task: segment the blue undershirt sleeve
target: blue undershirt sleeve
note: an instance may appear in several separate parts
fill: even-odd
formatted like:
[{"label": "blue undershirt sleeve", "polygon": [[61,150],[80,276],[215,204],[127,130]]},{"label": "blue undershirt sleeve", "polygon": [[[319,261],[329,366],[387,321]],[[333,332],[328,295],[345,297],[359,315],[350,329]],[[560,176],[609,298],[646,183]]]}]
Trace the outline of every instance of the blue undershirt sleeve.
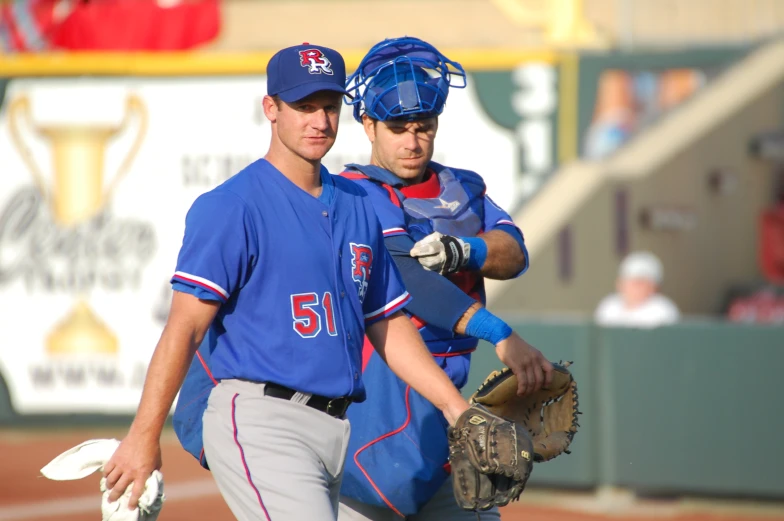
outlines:
[{"label": "blue undershirt sleeve", "polygon": [[385,244],[399,270],[405,285],[413,300],[406,306],[407,310],[429,324],[446,330],[453,331],[454,327],[470,306],[476,301],[461,290],[446,278],[434,272],[427,270],[415,259],[411,257],[409,253],[415,242],[407,235],[400,235],[385,238]]}]

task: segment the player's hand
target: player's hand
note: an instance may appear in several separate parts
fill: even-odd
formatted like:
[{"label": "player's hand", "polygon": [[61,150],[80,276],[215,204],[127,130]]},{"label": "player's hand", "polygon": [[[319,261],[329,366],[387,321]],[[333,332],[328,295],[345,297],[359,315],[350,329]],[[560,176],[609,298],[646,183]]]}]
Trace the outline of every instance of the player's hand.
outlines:
[{"label": "player's hand", "polygon": [[424,268],[442,275],[453,273],[458,271],[467,263],[470,256],[470,245],[456,237],[445,235],[438,232],[434,232],[416,243],[410,251],[410,255],[418,261]]},{"label": "player's hand", "polygon": [[128,504],[129,509],[132,510],[137,507],[138,501],[144,491],[145,483],[154,470],[160,470],[162,463],[160,444],[158,439],[135,434],[131,432],[121,443],[111,458],[103,467],[103,473],[106,480],[106,487],[110,489],[109,502],[117,501],[125,492],[129,485],[133,485]]},{"label": "player's hand", "polygon": [[511,336],[503,340],[496,345],[496,352],[499,359],[516,375],[518,382],[517,394],[521,396],[538,390],[545,386],[549,386],[552,381],[553,366],[544,356],[541,352],[529,344],[513,331]]}]

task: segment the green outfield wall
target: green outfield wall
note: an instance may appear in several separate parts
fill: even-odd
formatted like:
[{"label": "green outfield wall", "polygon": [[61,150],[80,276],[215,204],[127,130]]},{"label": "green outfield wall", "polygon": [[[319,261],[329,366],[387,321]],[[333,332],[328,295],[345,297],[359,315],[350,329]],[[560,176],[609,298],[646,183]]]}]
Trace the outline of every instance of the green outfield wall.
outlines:
[{"label": "green outfield wall", "polygon": [[[574,360],[573,373],[578,383],[582,427],[574,439],[572,454],[535,466],[530,483],[534,485],[577,488],[620,486],[651,494],[697,494],[758,497],[784,497],[784,476],[778,471],[784,459],[781,434],[784,430],[784,408],[779,402],[779,369],[784,366],[784,328],[693,322],[652,330],[597,328],[589,322],[550,322],[513,320],[515,330],[543,351],[550,360]],[[502,367],[490,345],[483,344],[475,355],[466,395],[492,370]]]}]

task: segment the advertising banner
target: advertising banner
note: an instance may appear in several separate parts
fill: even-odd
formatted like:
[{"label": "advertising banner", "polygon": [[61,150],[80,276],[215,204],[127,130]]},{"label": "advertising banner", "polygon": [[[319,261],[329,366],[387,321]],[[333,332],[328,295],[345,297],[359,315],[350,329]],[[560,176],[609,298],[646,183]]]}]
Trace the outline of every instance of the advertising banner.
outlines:
[{"label": "advertising banner", "polygon": [[[182,239],[186,212],[197,196],[213,188],[265,153],[271,134],[261,106],[267,79],[259,75],[216,77],[15,78],[7,81],[0,111],[0,302],[0,327],[5,332],[0,347],[0,374],[10,391],[13,409],[19,413],[134,413],[148,363],[165,321],[171,294],[169,283]],[[489,193],[498,204],[511,210],[522,187],[522,169],[551,167],[550,152],[537,149],[552,140],[548,127],[519,129],[519,116],[509,118],[506,113],[554,110],[554,93],[541,94],[526,75],[540,76],[550,85],[553,75],[533,67],[517,84],[509,80],[494,97],[492,79],[469,77],[467,89],[453,90],[440,122],[434,160],[478,172],[485,177]],[[353,119],[350,107],[343,108],[337,142],[323,163],[335,174],[348,162],[368,163],[371,149],[361,125]]]}]

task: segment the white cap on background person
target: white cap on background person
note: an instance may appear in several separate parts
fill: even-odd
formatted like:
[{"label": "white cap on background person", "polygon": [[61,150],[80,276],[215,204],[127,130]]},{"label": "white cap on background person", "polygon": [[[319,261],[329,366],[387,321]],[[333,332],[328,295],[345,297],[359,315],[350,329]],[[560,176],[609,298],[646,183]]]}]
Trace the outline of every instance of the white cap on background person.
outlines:
[{"label": "white cap on background person", "polygon": [[643,279],[648,280],[659,286],[663,279],[663,268],[661,262],[653,253],[645,251],[630,253],[623,261],[619,269],[619,279]]},{"label": "white cap on background person", "polygon": [[616,281],[616,291],[601,300],[594,313],[594,319],[600,326],[623,327],[640,327],[644,328],[655,327],[676,323],[680,318],[680,309],[671,299],[658,292],[663,279],[663,265],[653,253],[645,251],[638,251],[627,255],[621,263]]}]

